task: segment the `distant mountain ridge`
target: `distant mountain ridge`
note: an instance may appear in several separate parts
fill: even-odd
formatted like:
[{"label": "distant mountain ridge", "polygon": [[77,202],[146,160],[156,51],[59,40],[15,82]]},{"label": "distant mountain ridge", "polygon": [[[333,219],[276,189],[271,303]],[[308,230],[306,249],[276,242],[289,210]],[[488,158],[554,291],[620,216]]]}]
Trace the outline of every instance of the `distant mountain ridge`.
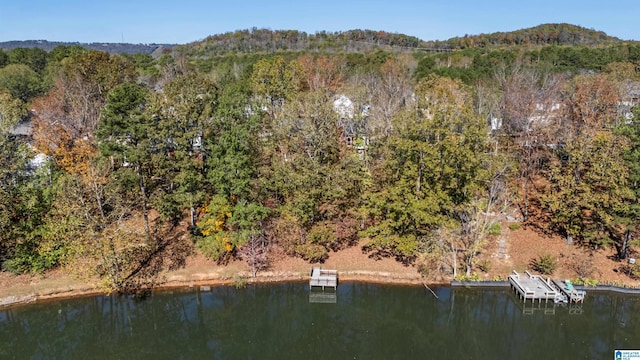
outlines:
[{"label": "distant mountain ridge", "polygon": [[132,54],[139,53],[146,53],[151,54],[156,52],[160,52],[165,49],[171,49],[177,46],[177,44],[142,44],[120,43],[97,43],[64,42],[41,40],[28,40],[24,41],[12,41],[0,42],[0,49],[11,50],[17,48],[40,48],[48,52],[58,46],[79,46],[91,50],[96,50],[119,54],[120,53]]},{"label": "distant mountain ridge", "polygon": [[417,48],[426,44],[423,40],[413,36],[382,31],[364,30],[360,29],[336,32],[319,31],[313,34],[295,30],[277,30],[253,28],[209,36],[203,40],[183,45],[179,48],[188,54],[216,56],[231,53],[245,53],[291,51],[305,51],[309,50],[359,52],[381,47],[400,48]]},{"label": "distant mountain ridge", "polygon": [[390,32],[359,29],[335,32],[320,31],[312,34],[296,30],[276,30],[255,28],[211,35],[202,40],[184,44],[149,44],[60,42],[41,40],[13,41],[0,42],[0,49],[10,50],[18,47],[29,48],[36,47],[49,51],[58,46],[80,46],[88,49],[104,51],[111,53],[147,53],[151,54],[176,49],[186,54],[200,56],[215,56],[233,53],[248,53],[290,51],[319,51],[358,52],[379,49],[453,50],[468,48],[537,45],[584,45],[591,46],[613,44],[623,42],[619,38],[608,35],[604,32],[566,23],[551,23],[513,31],[455,37],[442,41],[436,40],[426,41],[413,36]]},{"label": "distant mountain ridge", "polygon": [[231,53],[244,53],[290,51],[318,51],[357,52],[377,49],[455,50],[469,48],[539,45],[581,45],[592,46],[613,44],[623,42],[619,38],[608,35],[604,32],[564,23],[544,24],[533,27],[507,32],[497,32],[489,34],[467,35],[442,41],[426,41],[413,36],[382,31],[364,30],[353,30],[337,32],[329,32],[323,31],[312,34],[294,30],[247,29],[210,36],[202,40],[179,46],[180,50],[190,55],[203,56],[215,56]]}]

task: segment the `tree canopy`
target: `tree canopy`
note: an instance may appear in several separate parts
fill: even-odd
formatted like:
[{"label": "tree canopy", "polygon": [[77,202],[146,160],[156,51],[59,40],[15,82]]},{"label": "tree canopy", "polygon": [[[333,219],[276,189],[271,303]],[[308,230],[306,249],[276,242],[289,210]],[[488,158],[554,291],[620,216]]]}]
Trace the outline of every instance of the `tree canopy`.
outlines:
[{"label": "tree canopy", "polygon": [[[568,26],[547,26],[516,33],[452,39],[443,52],[424,52],[416,47],[429,46],[407,36],[360,30],[336,34],[259,30],[232,32],[164,55],[117,55],[70,46],[47,52],[19,50],[0,52],[0,256],[3,268],[16,272],[35,271],[62,265],[100,277],[109,290],[124,290],[156,263],[156,256],[187,237],[189,246],[220,262],[244,258],[255,272],[264,268],[275,252],[320,263],[337,250],[358,244],[372,256],[391,256],[408,264],[437,265],[440,271],[468,276],[479,267],[475,259],[493,235],[503,210],[518,212],[526,226],[570,238],[587,248],[615,247],[620,260],[637,250],[638,174],[638,70],[640,55],[639,47]],[[11,132],[23,120],[33,127],[30,136]],[[265,52],[242,53],[253,43]],[[493,47],[532,42],[541,46]],[[45,166],[33,161],[35,154],[47,160]],[[377,43],[358,52],[358,43]]]}]

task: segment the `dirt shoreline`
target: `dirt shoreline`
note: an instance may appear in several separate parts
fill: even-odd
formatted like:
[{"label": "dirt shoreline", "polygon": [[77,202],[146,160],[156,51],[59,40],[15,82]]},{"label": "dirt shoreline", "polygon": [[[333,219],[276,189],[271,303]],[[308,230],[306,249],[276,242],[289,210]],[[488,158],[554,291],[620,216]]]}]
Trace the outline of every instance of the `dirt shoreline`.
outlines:
[{"label": "dirt shoreline", "polygon": [[[252,278],[248,272],[237,272],[234,277],[228,277],[215,272],[205,276],[199,273],[195,273],[190,277],[179,275],[169,275],[166,281],[153,287],[151,291],[169,291],[177,289],[199,288],[205,286],[226,286],[233,285],[240,281],[246,282],[246,284],[258,283],[303,282],[308,280],[308,274],[299,272],[287,271],[281,271],[275,272],[270,271],[257,274]],[[50,287],[45,284],[39,289],[25,294],[15,295],[7,295],[0,297],[0,309],[51,300],[57,300],[96,295],[108,295],[92,283],[81,283],[62,288]],[[422,285],[420,276],[406,273],[396,273],[385,271],[356,270],[340,272],[340,281],[352,281],[382,284],[405,285]],[[11,292],[11,288],[2,290],[3,293]],[[444,283],[432,285],[449,285]]]},{"label": "dirt shoreline", "polygon": [[[152,291],[159,292],[219,286],[228,286],[235,285],[239,278],[244,280],[248,284],[291,282],[304,282],[308,281],[308,275],[298,272],[266,272],[251,278],[249,272],[238,272],[236,278],[229,278],[217,275],[207,278],[199,274],[190,279],[180,277],[172,279],[153,287]],[[422,286],[443,286],[477,288],[486,287],[508,287],[508,282],[500,281],[461,282],[457,281],[447,282],[434,282],[424,283],[420,276],[406,273],[396,273],[384,271],[355,270],[357,271],[346,271],[339,274],[340,281],[372,283],[373,284]],[[0,310],[35,303],[41,303],[49,301],[100,295],[107,295],[107,293],[98,289],[92,284],[87,283],[82,286],[70,288],[46,288],[37,293],[36,292],[23,295],[11,295],[0,297]],[[636,295],[640,295],[640,288],[628,288],[606,285],[591,287],[583,287],[588,291],[604,291]]]},{"label": "dirt shoreline", "polygon": [[[551,277],[562,279],[574,279],[578,277],[571,265],[579,260],[589,262],[593,268],[591,279],[602,286],[588,289],[640,294],[640,280],[628,277],[620,268],[621,263],[611,260],[614,254],[612,249],[589,253],[578,247],[568,246],[563,239],[542,237],[534,231],[522,229],[517,231],[505,230],[504,239],[506,246],[501,246],[499,238],[493,239],[478,257],[478,261],[484,261],[491,266],[488,271],[476,273],[478,282],[492,283],[497,280],[504,282],[512,271],[524,272],[532,258],[545,254],[556,254],[559,265]],[[310,269],[315,266],[302,259],[277,255],[267,271],[260,271],[254,279],[246,263],[238,260],[221,265],[196,252],[186,258],[180,268],[158,274],[152,291],[160,291],[182,288],[186,289],[203,286],[236,285],[243,283],[272,283],[288,281],[308,281]],[[330,253],[329,258],[322,264],[322,268],[338,270],[341,281],[353,281],[384,284],[436,286],[440,285],[453,286],[450,278],[427,278],[425,283],[415,267],[400,263],[390,258],[379,258],[362,251],[362,244]],[[62,268],[39,275],[14,275],[0,271],[0,309],[36,302],[100,294],[104,294],[97,279],[80,280],[71,276]],[[470,287],[478,286],[474,283],[468,283]]]}]

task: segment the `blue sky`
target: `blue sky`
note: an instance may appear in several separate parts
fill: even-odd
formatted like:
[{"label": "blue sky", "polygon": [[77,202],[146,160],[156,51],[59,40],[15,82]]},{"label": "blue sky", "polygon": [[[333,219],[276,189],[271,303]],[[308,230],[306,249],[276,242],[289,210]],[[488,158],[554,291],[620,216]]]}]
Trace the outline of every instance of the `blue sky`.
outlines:
[{"label": "blue sky", "polygon": [[626,40],[640,40],[640,0],[557,0],[553,1],[543,0],[521,2],[517,0],[386,0],[350,1],[322,0],[318,1],[244,0],[239,1],[191,0],[174,1],[156,0],[0,0],[0,41],[19,40],[35,40],[97,42],[164,43],[186,43],[202,39],[209,35],[250,28],[293,29],[313,33],[317,31],[342,31],[354,29],[382,30],[416,36],[424,40],[442,40],[457,36],[515,30],[534,26],[544,23],[569,23],[599,30]]}]

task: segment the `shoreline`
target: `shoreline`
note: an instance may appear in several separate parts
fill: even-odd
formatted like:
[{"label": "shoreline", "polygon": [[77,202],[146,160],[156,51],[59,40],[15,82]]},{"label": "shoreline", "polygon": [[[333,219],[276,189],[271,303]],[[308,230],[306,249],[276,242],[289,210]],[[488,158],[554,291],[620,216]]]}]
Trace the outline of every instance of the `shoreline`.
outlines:
[{"label": "shoreline", "polygon": [[[625,287],[612,285],[603,284],[603,285],[588,286],[586,285],[574,285],[575,288],[579,290],[602,292],[610,292],[634,295],[640,295],[640,288]],[[488,281],[466,282],[462,282],[454,280],[450,284],[451,287],[458,288],[462,287],[467,288],[480,288],[503,287],[510,287],[509,281]]]},{"label": "shoreline", "polygon": [[[246,276],[245,272],[240,272],[234,277],[210,276],[212,277],[194,276],[188,279],[181,277],[175,277],[150,288],[151,292],[159,292],[180,290],[199,289],[203,287],[233,286],[241,280],[243,286],[250,284],[265,284],[287,282],[304,282],[308,281],[309,276],[300,272],[270,272],[260,273],[256,277]],[[385,285],[435,286],[440,287],[463,288],[488,288],[509,287],[509,283],[505,281],[490,281],[462,282],[454,280],[449,282],[424,282],[420,276],[409,274],[384,271],[376,271],[361,270],[357,271],[344,271],[339,273],[339,281],[356,282]],[[84,283],[80,286],[71,288],[51,288],[23,295],[10,295],[0,298],[0,310],[12,308],[30,304],[100,295],[109,296],[109,294],[88,283]],[[608,292],[631,295],[640,295],[640,288],[629,288],[611,285],[601,285],[591,286],[575,285],[579,289],[589,291]]]},{"label": "shoreline", "polygon": [[[198,288],[204,286],[233,286],[238,280],[242,280],[245,284],[252,284],[288,282],[307,282],[309,275],[298,272],[268,272],[260,273],[255,277],[251,277],[247,272],[238,272],[235,277],[221,276],[217,274],[194,274],[188,278],[184,276],[173,276],[161,283],[150,288],[151,291],[171,291],[177,289],[183,289]],[[110,295],[106,292],[89,283],[85,283],[80,286],[69,288],[58,288],[54,287],[21,295],[8,295],[0,298],[0,310],[30,304],[56,300],[61,300],[89,296]],[[354,281],[386,285],[418,285],[423,283],[418,276],[410,276],[405,274],[382,271],[346,271],[340,272],[340,281]],[[446,286],[448,283],[434,283],[434,285]]]}]

